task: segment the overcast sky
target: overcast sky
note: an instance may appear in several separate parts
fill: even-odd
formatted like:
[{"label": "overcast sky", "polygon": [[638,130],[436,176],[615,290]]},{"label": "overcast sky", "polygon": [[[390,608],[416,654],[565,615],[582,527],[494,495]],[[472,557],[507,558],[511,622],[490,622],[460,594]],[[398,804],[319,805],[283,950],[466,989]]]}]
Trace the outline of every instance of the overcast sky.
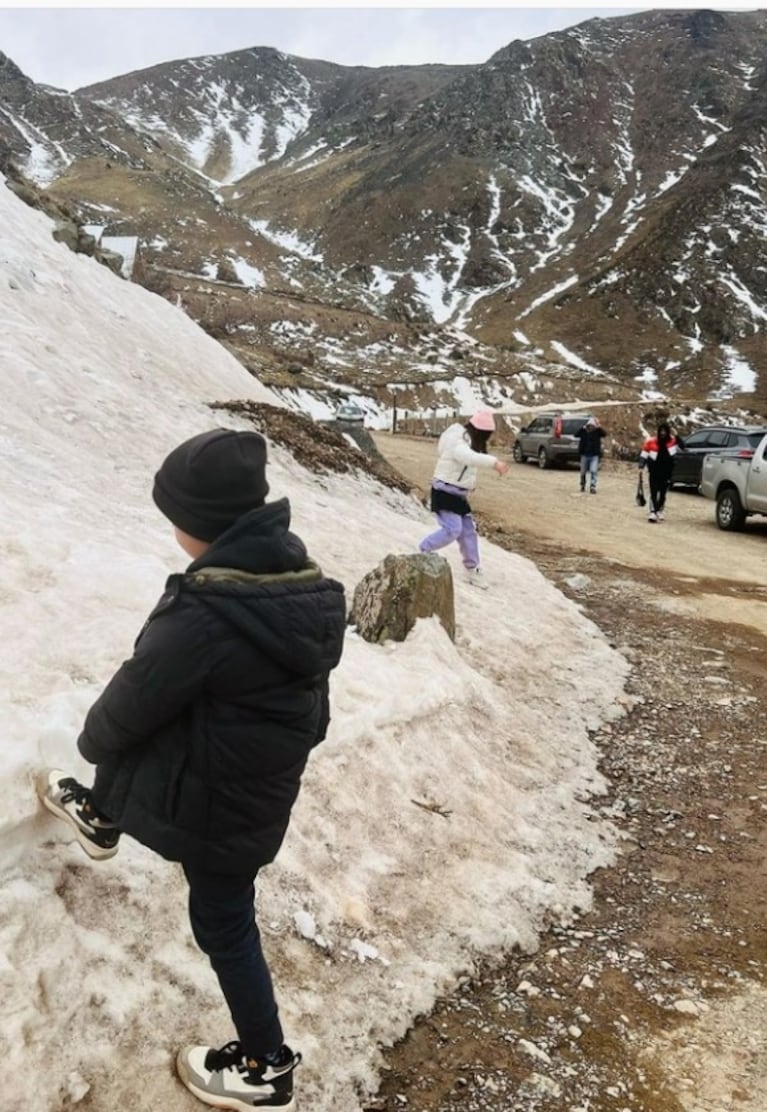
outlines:
[{"label": "overcast sky", "polygon": [[268,45],[289,54],[343,64],[375,66],[432,63],[479,63],[514,39],[536,37],[594,17],[627,14],[653,5],[639,5],[633,8],[587,7],[532,8],[508,6],[501,8],[442,7],[410,8],[380,6],[376,7],[228,8],[0,8],[0,47],[32,80],[70,89],[169,60]]},{"label": "overcast sky", "polygon": [[[285,53],[348,65],[378,66],[431,63],[474,64],[486,61],[493,53],[515,39],[529,39],[596,17],[607,18],[653,8],[691,8],[707,6],[702,2],[642,4],[621,9],[598,3],[590,7],[562,6],[537,8],[512,3],[480,8],[447,5],[410,8],[384,2],[375,7],[342,6],[258,7],[244,5],[219,9],[197,6],[129,7],[129,1],[122,7],[0,7],[0,48],[32,79],[68,90],[170,60],[261,46],[275,47]],[[743,10],[760,6],[719,1],[715,9]]]}]

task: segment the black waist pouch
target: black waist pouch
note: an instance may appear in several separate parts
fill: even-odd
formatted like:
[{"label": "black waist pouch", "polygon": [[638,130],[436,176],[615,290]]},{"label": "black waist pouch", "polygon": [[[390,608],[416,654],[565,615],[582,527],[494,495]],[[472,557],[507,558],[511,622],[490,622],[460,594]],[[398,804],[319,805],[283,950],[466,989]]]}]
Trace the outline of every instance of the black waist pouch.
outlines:
[{"label": "black waist pouch", "polygon": [[471,510],[467,498],[465,497],[436,488],[431,488],[430,507],[433,512],[446,511],[464,516],[470,514]]}]

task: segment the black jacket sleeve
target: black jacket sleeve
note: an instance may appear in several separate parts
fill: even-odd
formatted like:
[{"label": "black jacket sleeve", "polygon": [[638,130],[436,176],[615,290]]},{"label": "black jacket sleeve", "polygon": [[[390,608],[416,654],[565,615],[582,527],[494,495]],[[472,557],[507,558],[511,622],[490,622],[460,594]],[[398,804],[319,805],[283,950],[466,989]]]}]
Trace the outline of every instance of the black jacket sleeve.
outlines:
[{"label": "black jacket sleeve", "polygon": [[178,716],[201,692],[210,668],[210,655],[203,617],[196,608],[182,607],[168,610],[151,620],[137,642],[133,656],[121,665],[87,715],[78,743],[79,752],[90,763],[99,764],[134,747],[144,745],[163,726]]},{"label": "black jacket sleeve", "polygon": [[329,685],[329,680],[327,672],[323,677],[320,693],[321,705],[321,714],[316,737],[315,745],[325,740],[330,722]]}]

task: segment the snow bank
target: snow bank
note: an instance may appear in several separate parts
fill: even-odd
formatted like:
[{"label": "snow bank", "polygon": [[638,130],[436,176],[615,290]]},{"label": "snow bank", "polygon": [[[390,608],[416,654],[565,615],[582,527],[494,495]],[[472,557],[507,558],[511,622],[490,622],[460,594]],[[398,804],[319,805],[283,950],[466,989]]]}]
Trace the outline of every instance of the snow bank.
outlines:
[{"label": "snow bank", "polygon": [[[183,558],[150,498],[152,474],[167,451],[183,438],[216,425],[247,426],[207,409],[207,402],[234,397],[274,398],[178,310],[51,240],[48,219],[26,208],[0,184],[0,332],[2,507],[0,694],[4,736],[0,757],[3,808],[0,817],[0,985],[5,1068],[0,1110],[50,1112],[66,1107],[181,1112],[201,1107],[173,1077],[172,1055],[188,1039],[223,1043],[233,1034],[213,976],[190,938],[181,871],[126,838],[115,859],[95,866],[36,803],[32,780],[39,767],[57,763],[90,781],[91,770],[77,757],[74,742],[86,709],[126,654],[166,575],[183,567]],[[260,920],[289,1038],[306,1055],[299,1079],[305,1108],[351,1112],[376,1079],[377,1044],[393,1042],[475,956],[519,944],[532,949],[546,919],[589,904],[588,872],[611,860],[613,832],[591,812],[587,799],[603,787],[588,730],[617,713],[626,665],[590,623],[526,561],[485,544],[484,567],[493,589],[484,594],[457,582],[458,642],[452,644],[435,621],[421,622],[405,645],[370,646],[352,632],[332,687],[333,719],[328,739],[313,755],[283,852],[259,881]],[[290,496],[296,528],[327,572],[352,586],[389,551],[412,551],[432,522],[420,506],[361,477],[314,476],[274,446],[268,474],[273,496]]]}]

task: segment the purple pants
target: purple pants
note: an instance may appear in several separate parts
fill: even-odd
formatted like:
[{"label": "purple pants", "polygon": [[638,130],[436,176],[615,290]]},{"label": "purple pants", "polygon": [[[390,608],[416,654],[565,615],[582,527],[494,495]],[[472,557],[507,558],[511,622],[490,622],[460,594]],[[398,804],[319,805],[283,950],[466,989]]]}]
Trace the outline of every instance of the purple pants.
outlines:
[{"label": "purple pants", "polygon": [[444,547],[453,542],[457,542],[461,553],[464,567],[470,569],[479,567],[478,537],[472,515],[468,514],[463,515],[443,510],[436,513],[440,528],[426,537],[419,545],[419,551],[425,553],[431,552]]}]

